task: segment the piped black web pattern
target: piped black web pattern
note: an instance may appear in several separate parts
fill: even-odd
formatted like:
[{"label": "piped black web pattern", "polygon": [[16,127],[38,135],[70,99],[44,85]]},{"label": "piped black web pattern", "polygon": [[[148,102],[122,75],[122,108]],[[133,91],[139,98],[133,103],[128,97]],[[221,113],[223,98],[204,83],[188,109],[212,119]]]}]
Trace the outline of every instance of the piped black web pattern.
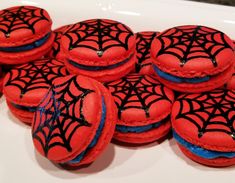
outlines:
[{"label": "piped black web pattern", "polygon": [[51,57],[56,57],[57,55],[61,50],[61,38],[66,31],[69,27],[71,25],[66,25],[64,26],[63,26],[53,31],[55,35],[54,43],[53,44],[50,54]]},{"label": "piped black web pattern", "polygon": [[[80,86],[77,81],[76,76],[73,76],[63,82],[53,86],[50,90],[37,109],[35,115],[32,135],[34,140],[39,142],[44,152],[45,156],[47,156],[49,151],[53,148],[57,150],[65,149],[70,153],[73,149],[70,142],[73,136],[77,134],[80,127],[90,127],[91,123],[85,119],[83,112],[83,108],[85,97],[95,91]],[[71,91],[70,88],[71,86],[76,87],[76,90]]]},{"label": "piped black web pattern", "polygon": [[136,70],[137,73],[140,72],[141,68],[146,66],[150,66],[152,63],[149,61],[147,62],[148,59],[150,59],[150,52],[151,44],[154,38],[156,37],[157,33],[158,32],[139,32],[137,33],[136,34],[136,43],[137,57]]},{"label": "piped black web pattern", "polygon": [[107,83],[105,84],[107,88],[111,91],[112,96],[114,97],[115,103],[118,109],[118,118],[121,119],[122,112],[126,110],[127,109],[134,108],[144,110],[145,114],[147,118],[150,117],[149,110],[152,104],[153,104],[161,100],[166,100],[172,103],[171,99],[167,96],[165,91],[166,89],[163,85],[156,80],[149,76],[143,75],[131,74],[119,80],[112,82]]},{"label": "piped black web pattern", "polygon": [[218,63],[217,62],[217,57],[220,53],[226,49],[233,49],[233,46],[228,41],[227,36],[223,33],[214,29],[202,26],[182,26],[169,29],[162,33],[156,38],[159,42],[159,46],[160,48],[157,52],[156,57],[166,54],[172,55],[176,57],[180,60],[180,66],[182,67],[188,62],[193,59],[201,58],[205,58],[210,60],[214,67],[217,67]]},{"label": "piped black web pattern", "polygon": [[235,132],[234,128],[235,116],[235,92],[231,90],[232,91],[224,90],[216,90],[208,93],[194,94],[186,94],[181,96],[177,101],[179,104],[179,109],[175,118],[176,120],[180,120],[184,119],[185,123],[192,123],[198,130],[198,137],[200,138],[206,133],[220,132],[225,133],[231,136],[235,141]]},{"label": "piped black web pattern", "polygon": [[52,85],[52,81],[56,78],[67,75],[68,73],[63,63],[54,59],[42,59],[44,60],[40,60],[19,66],[16,68],[11,70],[7,73],[6,78],[8,78],[6,83],[5,84],[6,90],[8,86],[15,86],[19,91],[20,89],[20,98],[23,98],[26,93],[33,90],[44,89],[48,89]]},{"label": "piped black web pattern", "polygon": [[49,21],[45,14],[44,10],[39,8],[27,6],[21,6],[19,7],[15,7],[7,9],[2,10],[0,13],[0,32],[2,32],[4,33],[6,37],[10,37],[11,32],[21,29],[27,29],[31,30],[33,34],[35,33],[35,29],[34,28],[35,24],[43,20]]},{"label": "piped black web pattern", "polygon": [[134,36],[133,32],[127,27],[123,24],[111,20],[97,19],[92,19],[94,20],[89,20],[77,23],[72,26],[68,30],[65,35],[69,40],[69,50],[71,50],[75,48],[85,48],[90,49],[95,51],[100,58],[104,53],[107,50],[114,47],[120,47],[126,50],[130,49],[129,48],[129,42],[130,38]]}]

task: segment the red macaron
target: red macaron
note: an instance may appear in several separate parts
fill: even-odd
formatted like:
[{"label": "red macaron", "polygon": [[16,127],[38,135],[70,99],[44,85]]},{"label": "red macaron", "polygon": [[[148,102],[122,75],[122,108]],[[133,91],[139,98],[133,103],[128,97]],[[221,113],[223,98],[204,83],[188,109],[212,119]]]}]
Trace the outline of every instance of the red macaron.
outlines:
[{"label": "red macaron", "polygon": [[172,104],[174,100],[174,95],[173,91],[162,85],[159,81],[152,77],[147,75],[130,74],[120,79],[115,81],[109,82],[105,84],[111,93],[114,98],[118,112],[118,119],[114,136],[114,139],[123,142],[133,144],[141,144],[148,143],[159,140],[166,136],[169,132],[171,128],[170,120],[170,116]]},{"label": "red macaron", "polygon": [[217,89],[212,91],[195,94],[183,94],[178,97],[172,108],[172,118],[173,135],[183,153],[191,159],[197,162],[208,166],[219,167],[235,165],[235,94],[235,90],[228,91],[230,90]]},{"label": "red macaron", "polygon": [[17,6],[15,7],[8,8],[0,11],[0,63],[5,64],[21,64],[26,63],[33,60],[38,59],[45,55],[51,47],[54,39],[54,35],[51,31],[52,22],[49,15],[46,10],[37,7],[29,6]]},{"label": "red macaron", "polygon": [[70,73],[79,74],[85,75],[96,79],[103,82],[111,81],[120,78],[125,75],[129,73],[134,67],[136,59],[135,52],[136,54],[136,43],[135,36],[133,32],[130,28],[123,24],[119,22],[113,20],[103,19],[93,19],[79,22],[69,27],[65,34],[62,36],[61,41],[62,50],[66,55],[66,59],[65,64],[67,68]]},{"label": "red macaron", "polygon": [[225,83],[224,88],[227,89],[231,90],[235,90],[235,66],[234,69],[232,76],[228,81],[229,82]]},{"label": "red macaron", "polygon": [[32,129],[32,135],[35,148],[41,155],[56,163],[59,163],[64,166],[75,167],[80,167],[92,163],[100,155],[111,140],[113,135],[117,118],[113,100],[108,90],[99,82],[90,78],[83,76],[69,75],[71,76],[62,77],[55,80],[53,85],[39,105],[35,113]]},{"label": "red macaron", "polygon": [[71,25],[66,25],[62,26],[58,28],[53,31],[54,35],[55,35],[54,42],[50,51],[49,52],[46,56],[52,58],[56,58],[58,60],[64,61],[65,59],[65,54],[62,52],[61,47],[61,38],[62,36],[69,27]]},{"label": "red macaron", "polygon": [[165,85],[177,91],[186,92],[200,92],[212,90],[220,87],[226,83],[232,75],[234,62],[233,61],[234,57],[233,44],[232,40],[224,33],[209,27],[193,25],[186,26],[182,26],[171,28],[160,33],[153,41],[151,49],[151,54],[153,58],[153,65],[157,78]]},{"label": "red macaron", "polygon": [[154,71],[152,65],[152,59],[150,54],[151,46],[152,42],[156,36],[157,36],[158,32],[149,31],[146,31],[142,32],[137,32],[136,35],[136,47],[137,55],[136,53],[137,59],[137,61],[135,65],[134,73],[138,73],[146,75],[153,75],[154,73]]},{"label": "red macaron", "polygon": [[67,71],[63,63],[54,59],[42,59],[15,67],[15,68],[10,70],[6,75],[4,79],[3,88],[3,92],[6,98],[7,103],[11,111],[17,118],[26,123],[30,125],[32,122],[33,115],[36,108],[41,100],[52,84],[52,82],[55,78],[67,75]]}]

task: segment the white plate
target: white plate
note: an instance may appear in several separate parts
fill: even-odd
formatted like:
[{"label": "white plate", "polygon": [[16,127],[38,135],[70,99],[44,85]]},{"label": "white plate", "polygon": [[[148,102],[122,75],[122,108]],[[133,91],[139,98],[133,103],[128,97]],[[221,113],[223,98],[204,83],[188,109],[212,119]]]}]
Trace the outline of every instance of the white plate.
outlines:
[{"label": "white plate", "polygon": [[[204,182],[212,182],[217,183],[226,182],[234,180],[235,171],[235,167],[219,169],[205,167],[195,163],[184,157],[177,147],[174,140],[167,140],[161,144],[152,144],[147,146],[135,148],[125,148],[110,144],[104,153],[88,168],[77,171],[65,171],[54,165],[42,157],[34,150],[31,138],[30,128],[22,124],[16,119],[11,114],[6,106],[4,96],[0,100],[0,183],[13,183],[17,182],[30,183],[36,182],[45,183],[50,183],[54,182],[59,183],[69,182],[84,183],[92,182],[99,183],[108,183],[133,182],[137,183],[150,182],[189,182],[193,183]],[[12,6],[25,4],[39,6],[48,10],[54,21],[54,27],[65,24],[71,23],[90,18],[112,18],[123,22],[132,27],[134,31],[152,30],[156,30],[160,31],[172,26],[186,24],[200,24],[210,26],[221,30],[235,38],[235,7],[230,7],[213,5],[177,0],[100,0],[57,0],[53,1],[37,0],[1,0],[0,9]]]}]

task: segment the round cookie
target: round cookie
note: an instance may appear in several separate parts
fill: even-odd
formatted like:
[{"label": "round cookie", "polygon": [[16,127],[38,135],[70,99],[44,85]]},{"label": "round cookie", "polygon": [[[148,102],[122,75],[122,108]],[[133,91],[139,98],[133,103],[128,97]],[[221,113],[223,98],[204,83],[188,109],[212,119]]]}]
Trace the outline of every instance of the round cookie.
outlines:
[{"label": "round cookie", "polygon": [[118,80],[110,82],[105,84],[111,93],[114,98],[118,112],[118,119],[114,136],[114,140],[115,139],[122,142],[134,144],[142,144],[152,142],[160,139],[166,136],[169,132],[171,127],[170,122],[170,116],[172,104],[174,100],[174,95],[173,91],[167,88],[154,78],[150,76],[146,75],[133,74],[129,74],[129,75]]},{"label": "round cookie", "polygon": [[62,37],[61,40],[62,51],[65,53],[66,57],[65,65],[70,73],[86,75],[100,81],[105,82],[114,80],[118,79],[127,74],[133,69],[135,64],[136,58],[135,54],[136,50],[135,36],[131,29],[125,25],[119,22],[113,20],[103,19],[92,19],[80,22],[79,22],[71,26]]},{"label": "round cookie", "polygon": [[71,25],[65,25],[63,26],[62,26],[54,30],[53,32],[55,35],[54,42],[50,51],[47,55],[48,57],[52,58],[56,58],[58,60],[64,61],[65,59],[65,55],[61,50],[61,38],[64,33]]},{"label": "round cookie", "polygon": [[10,70],[6,75],[4,79],[3,88],[3,92],[6,98],[8,106],[13,114],[19,119],[27,124],[31,124],[34,112],[39,103],[52,84],[53,80],[58,77],[67,75],[67,71],[63,63],[54,59],[42,59],[15,67],[15,68]]},{"label": "round cookie", "polygon": [[157,78],[165,85],[177,91],[184,92],[200,92],[212,90],[221,86],[227,82],[231,76],[233,71],[233,62],[234,56],[232,40],[225,34],[217,30],[203,26],[190,25],[188,26],[180,26],[169,29],[159,34],[153,41],[151,49],[151,54],[153,58],[153,65]]},{"label": "round cookie", "polygon": [[97,81],[87,77],[79,75],[77,76],[71,75],[69,76],[59,78],[54,81],[53,85],[39,105],[35,113],[32,129],[32,135],[35,148],[39,153],[55,163],[59,163],[62,165],[72,167],[80,167],[92,163],[100,155],[111,140],[113,135],[117,118],[113,100],[109,92],[102,84]]},{"label": "round cookie", "polygon": [[18,6],[9,8],[0,11],[0,64],[21,64],[26,63],[33,60],[38,59],[45,55],[51,47],[54,39],[54,35],[51,31],[52,22],[49,15],[46,10],[37,7],[29,6]]},{"label": "round cookie", "polygon": [[152,59],[150,53],[151,46],[152,42],[156,36],[157,36],[158,32],[149,31],[146,31],[142,32],[137,32],[136,35],[136,48],[137,54],[136,52],[137,60],[137,61],[135,65],[134,73],[138,73],[146,75],[153,75],[154,73],[154,71],[152,65]]},{"label": "round cookie", "polygon": [[212,91],[198,94],[184,94],[178,97],[172,108],[172,118],[173,135],[183,153],[191,159],[199,163],[209,166],[217,167],[235,165],[235,115],[235,90],[228,91],[230,90],[217,89]]}]

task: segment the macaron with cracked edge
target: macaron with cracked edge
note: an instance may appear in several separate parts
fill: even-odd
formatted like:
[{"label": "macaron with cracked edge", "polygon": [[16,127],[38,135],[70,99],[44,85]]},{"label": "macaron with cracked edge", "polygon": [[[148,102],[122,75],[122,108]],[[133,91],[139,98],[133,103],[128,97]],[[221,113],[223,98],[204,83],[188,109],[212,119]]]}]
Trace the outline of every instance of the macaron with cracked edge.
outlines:
[{"label": "macaron with cracked edge", "polygon": [[102,82],[106,82],[121,78],[130,72],[134,67],[136,60],[136,43],[135,36],[131,29],[125,25],[119,22],[113,20],[103,19],[92,19],[80,22],[79,22],[71,26],[62,37],[61,40],[62,51],[66,54],[66,59],[65,64],[67,68],[70,73],[79,74],[85,75],[96,79]]},{"label": "macaron with cracked edge", "polygon": [[53,59],[43,59],[18,66],[10,70],[6,75],[4,79],[3,88],[3,92],[6,98],[7,103],[10,110],[18,119],[25,123],[29,125],[32,123],[33,116],[36,108],[52,84],[52,82],[55,78],[67,75],[68,73],[63,63],[63,62]]},{"label": "macaron with cracked edge", "polygon": [[172,109],[172,118],[171,116],[173,131],[173,135],[183,153],[192,160],[208,166],[219,167],[235,165],[235,102],[235,90],[227,90],[217,89],[212,91],[198,94],[182,94],[175,102]]},{"label": "macaron with cracked edge", "polygon": [[79,76],[72,75],[56,79],[53,84],[53,85],[39,105],[35,113],[32,129],[32,134],[34,145],[37,151],[43,156],[55,163],[59,163],[65,167],[79,168],[92,163],[104,150],[111,140],[114,132],[117,118],[117,114],[114,102],[108,90],[99,82],[90,78],[80,75]]},{"label": "macaron with cracked edge", "polygon": [[226,83],[232,75],[233,69],[232,65],[233,65],[234,54],[233,49],[233,42],[227,35],[215,29],[203,26],[191,25],[186,26],[182,26],[171,28],[159,34],[153,41],[151,49],[151,54],[153,58],[153,65],[157,78],[168,87],[181,92],[191,92],[191,93],[208,91],[220,87]]},{"label": "macaron with cracked edge", "polygon": [[52,20],[46,10],[37,7],[29,6],[18,6],[9,8],[0,11],[0,64],[21,64],[38,59],[45,55],[51,47],[53,43],[54,39],[54,35],[51,31]]},{"label": "macaron with cracked edge", "polygon": [[170,115],[173,101],[174,101],[174,92],[166,87],[153,77],[146,75],[133,74],[129,74],[129,75],[118,80],[106,83],[105,85],[109,90],[114,98],[118,112],[118,119],[114,136],[115,140],[129,144],[143,144],[148,143],[159,140],[166,136],[169,132],[171,128],[170,119]]},{"label": "macaron with cracked edge", "polygon": [[56,58],[58,60],[64,61],[65,59],[65,54],[62,52],[61,47],[61,38],[62,36],[71,25],[66,25],[62,26],[54,30],[53,31],[54,35],[55,34],[54,42],[51,49],[47,55],[46,53],[46,57],[52,58]]},{"label": "macaron with cracked edge", "polygon": [[154,73],[154,71],[152,65],[152,59],[150,53],[151,46],[152,42],[159,32],[149,31],[146,31],[142,32],[137,32],[136,35],[136,48],[137,54],[136,52],[137,60],[137,61],[135,65],[135,70],[134,68],[133,73],[137,73],[149,75],[153,75]]}]

